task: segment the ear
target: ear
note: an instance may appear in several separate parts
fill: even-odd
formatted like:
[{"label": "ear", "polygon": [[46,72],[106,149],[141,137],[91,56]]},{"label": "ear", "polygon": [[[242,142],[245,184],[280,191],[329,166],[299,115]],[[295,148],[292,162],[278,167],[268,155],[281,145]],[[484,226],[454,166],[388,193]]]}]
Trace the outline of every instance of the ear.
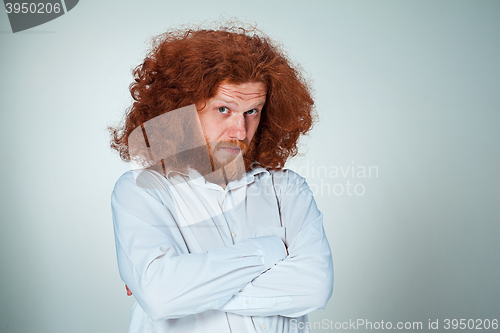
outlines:
[{"label": "ear", "polygon": [[208,103],[204,100],[205,101],[200,101],[195,103],[195,106],[198,112],[199,112],[205,108],[207,104]]}]

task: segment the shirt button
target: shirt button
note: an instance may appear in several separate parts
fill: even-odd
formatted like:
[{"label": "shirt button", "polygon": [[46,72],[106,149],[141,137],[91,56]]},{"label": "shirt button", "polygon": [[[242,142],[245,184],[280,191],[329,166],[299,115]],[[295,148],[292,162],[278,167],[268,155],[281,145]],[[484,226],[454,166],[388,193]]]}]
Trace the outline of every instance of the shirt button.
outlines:
[{"label": "shirt button", "polygon": [[235,232],[231,232],[231,237],[235,238],[236,236],[237,238],[237,233]]},{"label": "shirt button", "polygon": [[248,305],[250,303],[246,300],[244,300],[243,303],[244,305]]},{"label": "shirt button", "polygon": [[262,323],[261,326],[262,329],[265,330],[266,330],[268,326],[267,325],[266,323]]}]

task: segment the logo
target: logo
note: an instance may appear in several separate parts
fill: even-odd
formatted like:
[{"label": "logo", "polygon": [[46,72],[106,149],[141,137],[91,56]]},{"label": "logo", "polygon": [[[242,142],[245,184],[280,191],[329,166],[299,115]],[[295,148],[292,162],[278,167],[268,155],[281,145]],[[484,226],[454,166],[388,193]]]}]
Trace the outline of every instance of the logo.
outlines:
[{"label": "logo", "polygon": [[68,12],[76,6],[79,0],[64,0],[42,1],[23,1],[25,2],[4,0],[5,9],[8,16],[13,33],[25,30],[43,24],[59,17]]}]

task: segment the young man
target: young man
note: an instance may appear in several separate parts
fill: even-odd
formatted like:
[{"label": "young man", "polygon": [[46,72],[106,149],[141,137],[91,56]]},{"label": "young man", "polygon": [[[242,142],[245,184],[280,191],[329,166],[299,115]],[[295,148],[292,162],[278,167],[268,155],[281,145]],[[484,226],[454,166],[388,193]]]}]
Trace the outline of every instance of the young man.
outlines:
[{"label": "young man", "polygon": [[143,63],[134,70],[135,81],[130,88],[134,101],[121,128],[113,129],[112,147],[119,151],[123,160],[141,163],[144,169],[126,172],[118,181],[111,196],[119,270],[122,278],[137,300],[131,312],[130,332],[215,332],[306,332],[307,313],[324,308],[332,293],[333,275],[331,253],[323,228],[321,214],[304,179],[283,167],[286,160],[297,153],[297,139],[311,128],[313,117],[313,102],[306,82],[283,54],[268,38],[244,29],[221,28],[216,30],[171,31],[159,37]]}]

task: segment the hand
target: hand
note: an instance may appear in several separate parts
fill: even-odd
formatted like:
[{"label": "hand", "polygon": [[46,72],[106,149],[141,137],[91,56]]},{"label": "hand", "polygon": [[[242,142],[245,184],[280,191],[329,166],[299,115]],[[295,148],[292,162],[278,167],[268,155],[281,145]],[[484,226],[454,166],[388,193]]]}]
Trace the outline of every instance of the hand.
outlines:
[{"label": "hand", "polygon": [[127,285],[125,285],[127,292],[127,296],[132,296],[132,292],[130,290]]}]

